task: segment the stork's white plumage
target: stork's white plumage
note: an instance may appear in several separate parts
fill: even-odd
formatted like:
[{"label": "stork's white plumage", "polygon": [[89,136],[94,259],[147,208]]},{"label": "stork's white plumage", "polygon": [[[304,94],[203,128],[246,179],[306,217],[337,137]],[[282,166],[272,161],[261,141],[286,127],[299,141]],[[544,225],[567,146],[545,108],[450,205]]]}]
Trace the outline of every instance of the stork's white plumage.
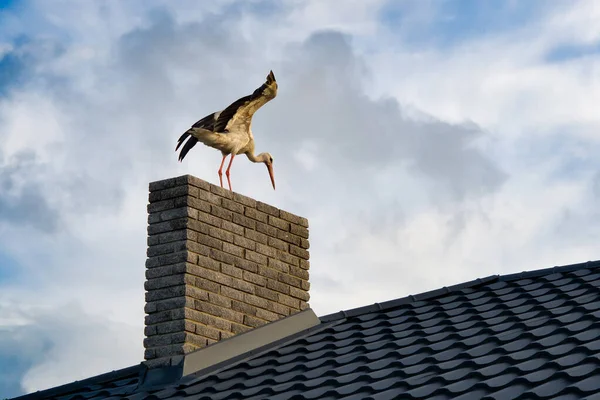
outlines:
[{"label": "stork's white plumage", "polygon": [[254,140],[251,128],[252,117],[257,110],[272,99],[276,97],[278,86],[272,71],[270,71],[264,83],[250,95],[240,98],[223,110],[211,114],[199,120],[177,140],[176,152],[182,144],[184,144],[179,155],[180,163],[189,151],[193,148],[198,141],[208,146],[220,150],[223,156],[221,164],[218,171],[221,187],[223,187],[222,176],[222,168],[228,155],[232,155],[226,172],[229,187],[231,191],[230,170],[234,157],[239,154],[245,154],[249,160],[255,163],[261,162],[265,164],[268,170],[274,190],[275,182],[273,172],[273,157],[268,153],[261,153],[256,156],[254,154]]}]

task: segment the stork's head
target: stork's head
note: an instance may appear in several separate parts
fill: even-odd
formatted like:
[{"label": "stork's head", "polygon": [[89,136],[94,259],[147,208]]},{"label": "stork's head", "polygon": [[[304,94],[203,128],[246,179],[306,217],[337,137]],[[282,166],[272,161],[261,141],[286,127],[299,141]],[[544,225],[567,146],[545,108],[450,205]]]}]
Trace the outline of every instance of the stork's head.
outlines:
[{"label": "stork's head", "polygon": [[270,153],[266,152],[265,153],[261,153],[257,158],[261,160],[266,166],[268,170],[269,174],[274,190],[275,190],[275,183],[273,169],[273,158]]},{"label": "stork's head", "polygon": [[277,95],[278,85],[276,81],[275,77],[272,71],[266,76],[266,81],[264,85],[262,85],[262,89],[263,95],[264,95],[270,99],[274,98]]}]

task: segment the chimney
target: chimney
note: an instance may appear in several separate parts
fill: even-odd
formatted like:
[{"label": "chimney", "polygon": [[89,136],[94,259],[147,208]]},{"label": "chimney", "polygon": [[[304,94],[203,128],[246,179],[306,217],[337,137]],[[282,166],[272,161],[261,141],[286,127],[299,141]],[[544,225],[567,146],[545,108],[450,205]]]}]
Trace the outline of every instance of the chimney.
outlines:
[{"label": "chimney", "polygon": [[221,340],[293,314],[308,308],[309,292],[309,263],[308,220],[269,205],[224,189],[189,175],[149,183],[148,244],[146,267],[145,359],[148,367],[173,365],[180,362],[186,354]]}]

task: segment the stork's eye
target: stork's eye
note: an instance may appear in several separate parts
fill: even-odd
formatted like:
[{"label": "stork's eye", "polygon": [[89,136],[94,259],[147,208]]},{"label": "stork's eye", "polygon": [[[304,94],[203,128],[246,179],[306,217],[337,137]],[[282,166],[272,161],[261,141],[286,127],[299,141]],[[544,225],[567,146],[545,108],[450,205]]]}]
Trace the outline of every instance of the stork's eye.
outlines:
[{"label": "stork's eye", "polygon": [[273,159],[272,156],[270,159],[270,163],[273,163]]}]

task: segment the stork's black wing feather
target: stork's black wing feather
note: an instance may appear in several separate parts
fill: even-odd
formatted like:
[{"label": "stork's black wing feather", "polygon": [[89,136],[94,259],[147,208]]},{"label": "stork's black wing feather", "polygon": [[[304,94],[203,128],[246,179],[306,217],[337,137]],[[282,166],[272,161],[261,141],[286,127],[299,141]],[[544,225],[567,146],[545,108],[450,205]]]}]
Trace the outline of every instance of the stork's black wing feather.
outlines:
[{"label": "stork's black wing feather", "polygon": [[217,113],[212,113],[201,119],[192,125],[192,128],[202,128],[207,130],[214,131],[215,121],[216,123],[216,117]]},{"label": "stork's black wing feather", "polygon": [[250,95],[242,97],[234,102],[222,111],[219,115],[214,124],[214,132],[222,133],[226,133],[226,127],[229,122],[240,108],[244,106],[254,99],[260,97],[267,86],[264,84],[258,88]]},{"label": "stork's black wing feather", "polygon": [[198,139],[197,139],[186,132],[182,137],[184,139],[180,139],[180,141],[177,147],[178,148],[185,139],[185,138],[189,136],[189,138],[181,150],[178,159],[181,162],[190,150],[195,146],[198,141]]}]

